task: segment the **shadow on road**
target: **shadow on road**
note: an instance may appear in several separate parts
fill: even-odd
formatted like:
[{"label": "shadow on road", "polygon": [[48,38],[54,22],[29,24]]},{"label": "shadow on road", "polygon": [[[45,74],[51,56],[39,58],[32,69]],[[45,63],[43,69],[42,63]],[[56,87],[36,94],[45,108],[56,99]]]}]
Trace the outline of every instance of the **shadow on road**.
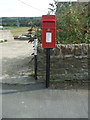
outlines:
[{"label": "shadow on road", "polygon": [[[2,87],[2,93],[0,93],[0,94],[4,95],[2,94],[12,94],[20,92],[34,91],[37,90],[42,90],[46,89],[45,84],[43,83],[35,83],[37,84],[25,85],[7,85],[3,84]],[[4,91],[5,91],[5,92],[4,93]],[[6,93],[6,91],[7,91],[7,92]]]}]

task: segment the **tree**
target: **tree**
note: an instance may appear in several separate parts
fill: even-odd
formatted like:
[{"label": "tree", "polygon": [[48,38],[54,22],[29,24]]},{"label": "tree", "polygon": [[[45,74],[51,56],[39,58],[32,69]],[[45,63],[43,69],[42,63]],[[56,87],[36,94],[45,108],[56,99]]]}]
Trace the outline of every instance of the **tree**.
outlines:
[{"label": "tree", "polygon": [[90,31],[89,22],[90,16],[88,16],[88,3],[84,3],[72,2],[74,3],[68,2],[62,2],[64,3],[60,2],[58,4],[58,2],[54,0],[54,4],[50,4],[51,8],[52,11],[52,8],[55,13],[57,17],[57,27],[56,25],[57,31],[57,43],[90,43],[89,39],[90,35]]}]

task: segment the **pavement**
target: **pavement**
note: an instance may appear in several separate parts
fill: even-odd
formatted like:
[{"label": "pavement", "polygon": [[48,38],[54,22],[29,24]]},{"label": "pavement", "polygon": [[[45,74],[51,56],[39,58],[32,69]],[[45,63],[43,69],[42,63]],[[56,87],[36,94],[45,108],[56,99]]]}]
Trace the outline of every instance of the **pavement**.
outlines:
[{"label": "pavement", "polygon": [[2,94],[2,102],[0,98],[0,104],[1,105],[2,103],[2,118],[88,118],[88,90],[68,90],[50,89],[49,87],[47,90],[43,84],[34,84],[32,85],[19,86],[15,85],[2,85],[2,93],[0,90],[0,97],[1,97]]}]

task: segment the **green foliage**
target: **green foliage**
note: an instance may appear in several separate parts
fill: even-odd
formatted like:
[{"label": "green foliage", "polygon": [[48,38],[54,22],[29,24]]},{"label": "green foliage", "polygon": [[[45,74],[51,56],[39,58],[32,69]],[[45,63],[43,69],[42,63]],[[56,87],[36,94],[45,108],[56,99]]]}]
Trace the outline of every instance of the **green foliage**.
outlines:
[{"label": "green foliage", "polygon": [[30,27],[9,27],[8,30],[10,30],[14,37],[17,37],[23,34],[27,34],[28,33],[28,29],[30,29]]},{"label": "green foliage", "polygon": [[4,40],[4,42],[7,42],[7,40]]},{"label": "green foliage", "polygon": [[57,41],[55,42],[65,44],[70,43],[74,44],[79,43],[90,43],[90,27],[89,29],[90,25],[89,22],[90,16],[88,16],[88,4],[86,5],[87,4],[77,3],[58,3],[56,4],[55,2],[55,4],[57,7],[56,13],[57,17],[57,27],[56,25],[57,31]]},{"label": "green foliage", "polygon": [[42,35],[41,28],[39,27],[37,27],[35,31],[38,39],[41,44]]},{"label": "green foliage", "polygon": [[7,26],[11,27],[10,26],[13,27],[19,26],[22,27],[28,27],[32,26],[35,27],[36,25],[36,27],[41,25],[41,17],[2,17],[2,25],[6,27],[9,27]]},{"label": "green foliage", "polygon": [[0,43],[7,42],[7,40],[0,40]]},{"label": "green foliage", "polygon": [[28,74],[28,76],[33,77],[35,77],[35,73],[32,73]]},{"label": "green foliage", "polygon": [[3,40],[0,40],[0,43],[3,43]]}]

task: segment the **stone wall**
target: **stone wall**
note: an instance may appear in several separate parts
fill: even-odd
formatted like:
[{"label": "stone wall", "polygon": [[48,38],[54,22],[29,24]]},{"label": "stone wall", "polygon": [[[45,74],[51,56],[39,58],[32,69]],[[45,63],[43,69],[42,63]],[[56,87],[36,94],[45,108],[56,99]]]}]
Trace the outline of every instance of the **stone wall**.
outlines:
[{"label": "stone wall", "polygon": [[[88,78],[88,49],[90,46],[90,45],[86,44],[69,44],[65,45],[57,45],[57,47],[53,49],[50,50],[51,55],[50,58],[51,61],[50,66],[51,66],[50,69],[50,80],[61,80],[59,81],[68,80],[86,80],[87,82]],[[41,80],[45,80],[46,68],[46,50],[41,47],[42,46],[38,46],[38,77],[40,78],[44,78]]]}]

